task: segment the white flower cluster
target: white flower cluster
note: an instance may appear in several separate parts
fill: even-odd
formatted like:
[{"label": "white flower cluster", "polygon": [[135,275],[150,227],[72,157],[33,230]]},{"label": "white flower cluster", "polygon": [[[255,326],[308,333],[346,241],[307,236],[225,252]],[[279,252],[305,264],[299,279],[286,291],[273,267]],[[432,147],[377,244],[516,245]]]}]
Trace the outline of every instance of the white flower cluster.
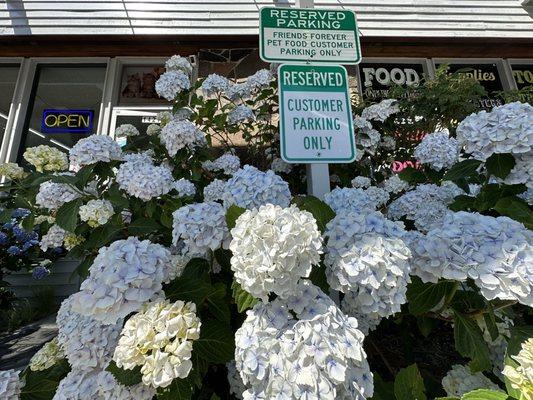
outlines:
[{"label": "white flower cluster", "polygon": [[55,338],[48,342],[38,351],[34,354],[29,363],[28,367],[33,371],[42,371],[47,369],[55,365],[59,361],[65,358],[65,355],[61,346],[59,345],[57,336]]},{"label": "white flower cluster", "polygon": [[217,74],[209,74],[202,83],[201,88],[204,96],[209,97],[227,90],[230,84],[229,80],[226,78]]},{"label": "white flower cluster", "polygon": [[398,175],[393,175],[387,179],[383,182],[383,188],[388,192],[392,194],[396,194],[406,190],[409,188],[409,184],[405,181],[398,177]]},{"label": "white flower cluster", "polygon": [[183,254],[203,256],[210,250],[216,250],[222,246],[226,247],[229,240],[229,233],[225,217],[225,211],[222,205],[216,202],[206,202],[187,205],[176,210],[173,214],[173,245],[182,244]]},{"label": "white flower cluster", "polygon": [[528,188],[526,191],[516,196],[526,201],[529,205],[533,205],[533,188]]},{"label": "white flower cluster", "polygon": [[[373,395],[373,381],[362,345],[364,336],[357,328],[357,320],[344,315],[330,298],[308,282],[300,284],[300,292],[289,299],[286,304],[277,299],[269,303],[258,303],[253,309],[248,311],[246,319],[235,335],[236,342],[235,359],[244,384],[251,388],[243,393],[244,400],[255,399],[348,399],[363,400]],[[297,318],[293,318],[292,310]]]},{"label": "white flower cluster", "polygon": [[179,301],[172,303],[166,299],[152,303],[147,303],[140,312],[136,314],[126,321],[113,357],[118,366],[127,370],[141,365],[142,382],[155,388],[169,386],[175,378],[186,378],[192,369],[191,352],[192,354],[193,341],[199,338],[201,322],[196,315],[196,306],[193,302],[186,303]]},{"label": "white flower cluster", "polygon": [[57,342],[64,352],[69,364],[75,369],[82,370],[105,369],[111,360],[113,351],[117,343],[122,324],[122,320],[118,320],[116,324],[110,325],[105,325],[101,322],[90,317],[79,314],[72,309],[74,300],[73,295],[63,301],[57,314],[56,321],[58,328]]},{"label": "white flower cluster", "polygon": [[379,199],[373,198],[364,190],[359,188],[340,188],[338,187],[324,195],[324,201],[337,213],[344,211],[350,211],[362,213],[368,213],[376,210],[378,206],[377,200]]},{"label": "white flower cluster", "polygon": [[261,69],[252,75],[247,78],[246,85],[253,91],[257,91],[266,87],[268,87],[273,78],[272,71],[265,69]]},{"label": "white flower cluster", "polygon": [[57,225],[52,225],[49,229],[47,233],[41,237],[40,243],[40,247],[42,251],[46,251],[49,249],[57,248],[62,246],[66,236],[67,232]]},{"label": "white flower cluster", "polygon": [[374,129],[369,121],[363,118],[356,116],[353,121],[354,128],[357,132],[356,139],[356,144],[363,147],[365,151],[374,156],[381,139],[381,135],[378,131]]},{"label": "white flower cluster", "polygon": [[162,129],[160,125],[156,124],[151,124],[147,127],[146,132],[146,134],[149,136],[156,136],[160,134],[161,130]]},{"label": "white flower cluster", "polygon": [[380,187],[374,186],[370,186],[364,190],[365,194],[376,204],[376,208],[378,208],[386,204],[390,198],[390,194],[384,189]]},{"label": "white flower cluster", "polygon": [[393,99],[384,99],[380,103],[374,104],[364,109],[361,114],[362,118],[369,120],[373,120],[383,122],[393,115],[400,111],[397,100]]},{"label": "white flower cluster", "polygon": [[166,194],[173,189],[174,179],[170,170],[163,165],[159,166],[154,165],[150,162],[139,160],[137,161],[129,161],[120,165],[116,174],[116,181],[121,189],[125,191],[130,195],[141,199],[147,201],[160,196]]},{"label": "white flower cluster", "polygon": [[452,368],[442,380],[442,385],[448,396],[461,398],[466,393],[479,389],[486,389],[490,390],[501,391],[498,386],[494,383],[481,372],[472,373],[469,368],[463,365],[457,364],[452,366]]},{"label": "white flower cluster", "polygon": [[183,71],[177,70],[172,70],[166,72],[162,74],[156,82],[155,87],[156,92],[159,96],[164,98],[169,101],[174,101],[178,93],[190,89],[190,82],[188,74],[184,73]]},{"label": "white flower cluster", "polygon": [[255,120],[255,115],[253,110],[249,107],[245,105],[241,104],[238,105],[228,113],[227,121],[229,125],[233,125],[250,120]]},{"label": "white flower cluster", "polygon": [[93,227],[97,227],[106,224],[109,220],[114,214],[114,210],[112,205],[110,201],[106,200],[93,200],[87,201],[87,204],[83,205],[79,208],[79,214],[81,221],[87,222],[89,226]]},{"label": "white flower cluster", "polygon": [[382,137],[380,145],[383,149],[388,150],[390,151],[395,149],[396,147],[396,140],[394,137],[390,136],[385,136],[383,137]]},{"label": "white flower cluster", "polygon": [[232,240],[230,246],[233,255],[231,259],[231,268],[234,272],[235,279],[243,288],[254,296],[268,302],[268,295],[272,292],[282,298],[286,298],[297,290],[297,283],[300,278],[309,276],[312,266],[319,263],[322,250],[322,239],[315,219],[308,211],[300,211],[295,205],[285,208],[270,204],[255,209],[246,211],[237,219],[235,228],[231,230]]},{"label": "white flower cluster", "polygon": [[230,394],[233,394],[237,399],[242,400],[243,398],[243,394],[247,389],[243,382],[238,370],[237,370],[235,361],[234,360],[226,364],[228,372],[227,378],[228,378]]},{"label": "white flower cluster", "polygon": [[389,316],[400,311],[401,305],[406,302],[406,293],[410,270],[409,260],[411,256],[410,249],[403,240],[405,232],[402,223],[389,221],[379,212],[365,214],[354,212],[347,212],[339,214],[328,223],[325,235],[327,242],[325,261],[328,283],[334,289],[351,295],[346,297],[343,310],[359,319],[372,319],[379,322],[380,318]]},{"label": "white flower cluster", "polygon": [[484,110],[476,114],[472,114],[463,120],[457,127],[457,137],[460,144],[465,146],[465,151],[478,160],[484,161],[494,153],[511,153],[515,155],[533,152],[533,106],[527,103],[514,102],[493,108],[490,112]]},{"label": "white flower cluster", "polygon": [[205,134],[192,122],[187,120],[172,120],[162,128],[159,138],[167,150],[168,154],[172,157],[176,155],[178,151],[184,148],[187,148],[191,151],[197,147],[205,146],[206,142]]},{"label": "white flower cluster", "polygon": [[153,298],[162,290],[162,283],[166,278],[171,267],[170,260],[170,252],[159,244],[154,244],[147,240],[141,241],[135,237],[130,237],[125,240],[114,241],[110,246],[101,248],[89,270],[89,276],[81,285],[80,291],[72,296],[73,300],[72,309],[77,312],[89,316],[106,324],[115,324],[120,319],[140,309],[143,303]]},{"label": "white flower cluster", "polygon": [[181,197],[185,197],[194,196],[196,192],[196,188],[194,184],[190,181],[184,178],[181,178],[174,183],[174,189],[178,192],[178,196]]},{"label": "white flower cluster", "polygon": [[129,137],[141,135],[138,129],[133,125],[129,124],[121,124],[115,131],[115,137],[119,138],[124,137]]},{"label": "white flower cluster", "polygon": [[365,189],[371,186],[371,182],[370,178],[363,176],[357,176],[351,181],[352,187],[357,188]]},{"label": "white flower cluster", "polygon": [[193,68],[191,64],[187,58],[175,55],[168,59],[165,64],[166,71],[182,71],[188,75],[192,75]]},{"label": "white flower cluster", "polygon": [[206,186],[203,191],[204,199],[205,202],[217,201],[221,201],[224,199],[224,195],[226,188],[226,183],[228,182],[218,179],[214,179],[211,183]]},{"label": "white flower cluster", "polygon": [[109,136],[99,135],[93,135],[80,140],[70,149],[69,153],[72,166],[76,169],[99,162],[109,162],[115,160],[121,160],[123,156],[120,145]]},{"label": "white flower cluster", "polygon": [[8,370],[0,371],[0,398],[6,400],[19,400],[22,386],[19,376],[20,371],[14,369]]},{"label": "white flower cluster", "polygon": [[292,171],[293,165],[284,161],[283,159],[277,157],[272,160],[270,169],[276,173],[283,173],[287,174],[291,172]]},{"label": "white flower cluster", "polygon": [[516,300],[525,305],[533,306],[533,233],[521,224],[509,218],[484,216],[477,213],[457,212],[447,214],[441,226],[431,230],[424,236],[412,241],[411,248],[413,252],[413,273],[417,274],[425,281],[436,282],[440,278],[464,281],[468,278],[472,278],[483,294],[489,300],[497,298],[501,299]]},{"label": "white flower cluster", "polygon": [[509,380],[512,387],[520,392],[524,400],[533,400],[533,338],[530,338],[521,344],[521,349],[517,355],[511,357],[519,364],[515,367],[511,365],[506,365],[503,371],[504,376]]},{"label": "white flower cluster", "polygon": [[58,183],[50,181],[42,182],[35,199],[36,203],[40,207],[50,210],[57,210],[64,204],[81,197],[81,193],[68,184],[62,183]]},{"label": "white flower cluster", "polygon": [[262,205],[271,204],[287,207],[290,204],[291,196],[288,183],[272,171],[263,172],[254,167],[246,164],[243,168],[234,173],[233,177],[227,181],[224,205],[228,207],[234,204],[240,207],[249,209],[256,208]]},{"label": "white flower cluster", "polygon": [[455,164],[459,158],[460,148],[457,139],[450,137],[449,136],[448,132],[434,132],[424,137],[414,150],[414,156],[420,163],[429,165],[433,169],[439,171],[445,168],[449,168]]},{"label": "white flower cluster", "polygon": [[243,83],[230,83],[224,93],[227,98],[234,102],[239,101],[243,101],[251,96],[252,88],[245,82]]},{"label": "white flower cluster", "polygon": [[13,163],[10,162],[6,163],[0,164],[0,176],[3,176],[10,180],[17,179],[22,179],[27,175],[22,167],[20,167],[17,163]]},{"label": "white flower cluster", "polygon": [[155,395],[157,391],[142,384],[133,385],[127,387],[117,382],[111,373],[104,370],[93,370],[89,371],[85,370],[73,369],[60,382],[56,392],[52,400],[133,400],[151,400]]},{"label": "white flower cluster", "polygon": [[529,189],[533,189],[533,151],[528,153],[515,155],[515,160],[516,164],[505,179],[504,182],[511,185],[516,184],[525,184]]},{"label": "white flower cluster", "polygon": [[39,146],[27,148],[22,156],[29,164],[33,165],[38,172],[53,172],[67,170],[69,166],[68,158],[66,154],[58,149],[45,145],[39,145]]},{"label": "white flower cluster", "polygon": [[232,175],[239,170],[240,166],[240,161],[239,157],[233,154],[229,153],[225,153],[213,161],[209,160],[204,162],[202,165],[206,170],[211,171],[223,171],[224,174],[228,175]]}]

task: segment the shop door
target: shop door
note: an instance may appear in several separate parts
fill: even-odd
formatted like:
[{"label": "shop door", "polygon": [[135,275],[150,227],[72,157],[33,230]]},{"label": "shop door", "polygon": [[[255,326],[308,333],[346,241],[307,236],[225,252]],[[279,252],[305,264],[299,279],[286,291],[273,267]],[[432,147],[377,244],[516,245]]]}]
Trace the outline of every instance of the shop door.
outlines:
[{"label": "shop door", "polygon": [[121,145],[125,145],[125,138],[116,138],[114,134],[116,128],[124,124],[130,124],[136,127],[142,135],[146,134],[147,127],[151,124],[159,124],[159,121],[157,117],[158,113],[171,110],[168,108],[144,108],[140,109],[124,108],[116,108],[113,110],[110,129],[111,134]]}]

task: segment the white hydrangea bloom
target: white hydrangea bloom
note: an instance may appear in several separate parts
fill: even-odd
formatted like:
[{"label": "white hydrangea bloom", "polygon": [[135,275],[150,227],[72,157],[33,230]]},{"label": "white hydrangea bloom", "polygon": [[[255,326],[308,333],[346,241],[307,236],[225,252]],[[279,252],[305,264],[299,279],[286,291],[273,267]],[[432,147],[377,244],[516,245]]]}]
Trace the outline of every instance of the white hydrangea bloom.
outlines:
[{"label": "white hydrangea bloom", "polygon": [[371,198],[369,194],[362,189],[358,188],[337,188],[324,195],[324,201],[337,213],[344,211],[351,211],[363,213],[368,213],[376,210],[378,206],[377,199],[375,198]]},{"label": "white hydrangea bloom", "polygon": [[518,366],[514,367],[510,365],[506,365],[503,371],[503,373],[510,382],[512,388],[518,390],[521,394],[524,400],[533,400],[533,338],[530,338],[521,344],[521,349],[518,354],[512,357],[518,364]]},{"label": "white hydrangea bloom", "polygon": [[94,199],[87,202],[87,204],[83,205],[79,208],[79,214],[81,221],[87,222],[89,226],[93,227],[97,227],[106,224],[109,220],[114,214],[114,210],[111,202],[107,200],[94,200]]},{"label": "white hydrangea bloom", "polygon": [[233,154],[229,153],[225,153],[213,161],[209,160],[204,162],[202,165],[206,170],[211,171],[223,171],[224,174],[228,175],[232,175],[239,170],[240,166],[240,161],[239,157]]},{"label": "white hydrangea bloom", "polygon": [[115,137],[119,138],[122,137],[128,137],[141,135],[139,131],[134,125],[130,124],[121,124],[115,131]]},{"label": "white hydrangea bloom", "polygon": [[227,182],[219,179],[215,179],[208,185],[204,188],[203,193],[205,202],[218,201],[223,200]]},{"label": "white hydrangea bloom", "polygon": [[74,311],[91,317],[106,324],[115,324],[120,319],[140,309],[143,303],[153,298],[159,294],[162,288],[162,283],[167,277],[171,267],[169,251],[159,244],[154,244],[147,240],[141,241],[135,237],[130,237],[125,240],[114,241],[110,246],[101,248],[89,270],[89,276],[81,285],[80,291],[72,296],[72,307]]},{"label": "white hydrangea bloom", "polygon": [[272,292],[285,299],[294,292],[299,278],[308,277],[313,265],[319,264],[322,251],[322,239],[314,217],[308,211],[301,211],[294,205],[284,208],[270,204],[255,209],[246,211],[237,219],[235,228],[231,230],[232,240],[230,246],[233,255],[231,259],[231,268],[234,272],[235,279],[243,288],[254,296],[268,301],[268,293]]},{"label": "white hydrangea bloom", "polygon": [[0,164],[0,176],[3,176],[10,180],[17,179],[23,179],[26,175],[26,173],[22,167],[20,167],[17,163],[13,163],[10,162],[6,163]]},{"label": "white hydrangea bloom", "polygon": [[269,86],[273,78],[271,71],[266,69],[262,69],[247,78],[246,84],[252,91],[256,91],[264,88]]},{"label": "white hydrangea bloom", "polygon": [[190,82],[188,74],[187,74],[180,70],[172,70],[166,72],[162,74],[156,82],[155,87],[156,92],[159,96],[164,98],[169,101],[173,101],[176,97],[179,92],[190,89]]},{"label": "white hydrangea bloom", "polygon": [[252,109],[245,105],[241,104],[238,105],[228,113],[227,122],[232,125],[250,120],[255,120],[255,115]]},{"label": "white hydrangea bloom", "polygon": [[137,153],[130,153],[124,154],[123,159],[125,162],[134,163],[146,163],[153,164],[154,161],[153,156],[154,156],[153,151],[149,150],[150,151],[146,151]]},{"label": "white hydrangea bloom", "polygon": [[530,205],[533,205],[533,187],[531,188],[529,188],[524,192],[518,195],[517,196],[525,201]]},{"label": "white hydrangea bloom", "polygon": [[341,303],[341,309],[345,314],[356,318],[358,322],[358,329],[366,336],[370,332],[376,329],[379,325],[384,316],[380,315],[380,313],[361,313],[361,302],[359,298],[359,293],[350,291],[344,295],[344,297]]},{"label": "white hydrangea bloom", "polygon": [[178,197],[183,197],[194,196],[196,192],[196,188],[194,184],[190,181],[184,178],[181,178],[174,183],[174,188],[178,193]]},{"label": "white hydrangea bloom", "polygon": [[383,137],[382,137],[380,145],[383,149],[388,150],[390,151],[395,149],[396,147],[396,141],[394,137],[390,136],[385,136]]},{"label": "white hydrangea bloom", "polygon": [[187,120],[173,120],[163,127],[159,136],[161,141],[171,157],[175,156],[180,149],[187,148],[192,151],[194,148],[204,146],[206,142],[205,134],[192,122]]},{"label": "white hydrangea bloom", "polygon": [[452,366],[452,368],[442,380],[442,385],[448,396],[453,397],[460,397],[469,392],[479,389],[484,389],[500,391],[499,387],[488,378],[480,372],[472,373],[467,366],[457,364]]},{"label": "white hydrangea bloom", "polygon": [[430,203],[420,204],[419,206],[415,211],[413,216],[413,220],[416,228],[420,231],[426,233],[432,229],[441,225],[445,217],[451,210],[447,206],[442,203],[436,202],[428,202]]},{"label": "white hydrangea bloom", "polygon": [[325,263],[328,282],[333,289],[346,293],[353,292],[352,298],[349,304],[350,314],[357,318],[367,315],[374,317],[387,317],[400,311],[401,305],[406,302],[406,293],[410,270],[409,260],[412,255],[408,246],[403,240],[404,232],[403,223],[390,221],[378,212],[367,214],[352,212],[345,212],[339,214],[328,223],[325,235],[327,241]]},{"label": "white hydrangea bloom", "polygon": [[150,400],[154,397],[156,393],[155,389],[139,384],[126,387],[118,383],[110,372],[103,370],[85,370],[73,369],[60,382],[56,392],[52,400],[133,400]]},{"label": "white hydrangea bloom", "polygon": [[28,367],[33,371],[42,371],[47,369],[55,365],[55,364],[66,357],[61,346],[59,345],[57,336],[55,338],[45,344],[38,352],[34,354],[29,363]]},{"label": "white hydrangea bloom", "polygon": [[149,136],[156,136],[160,134],[161,130],[162,129],[160,125],[156,124],[151,124],[147,127],[146,132],[146,134]]},{"label": "white hydrangea bloom", "polygon": [[226,247],[229,240],[229,233],[225,217],[225,211],[222,205],[216,202],[206,202],[187,205],[176,210],[173,214],[173,245],[181,244],[183,247],[183,253],[186,254],[202,256],[210,250],[215,250],[221,247]]},{"label": "white hydrangea bloom", "polygon": [[201,322],[196,315],[196,305],[191,302],[187,303],[180,301],[171,304],[169,300],[163,300],[152,303],[147,303],[140,312],[136,314],[126,321],[117,346],[114,353],[113,359],[120,368],[131,369],[141,365],[142,380],[144,384],[154,387],[168,387],[174,379],[187,377],[192,368],[191,358],[192,354],[193,341],[199,338]]},{"label": "white hydrangea bloom", "polygon": [[45,145],[39,145],[39,146],[27,148],[22,156],[29,164],[33,165],[38,172],[54,172],[67,170],[69,166],[69,163],[67,155],[59,149]]},{"label": "white hydrangea bloom", "polygon": [[[300,286],[300,291],[285,303],[278,299],[268,303],[259,303],[251,310],[247,311],[247,318],[235,334],[236,343],[235,360],[243,382],[251,388],[242,394],[244,399],[347,399],[363,400],[373,395],[373,380],[362,345],[364,336],[358,329],[357,319],[344,315],[332,300],[309,282],[302,282]],[[295,319],[290,311],[294,311]]]},{"label": "white hydrangea bloom", "polygon": [[291,172],[293,168],[293,165],[284,161],[283,159],[277,157],[272,160],[270,169],[276,173],[283,173],[287,174]]},{"label": "white hydrangea bloom", "polygon": [[233,394],[237,399],[242,400],[243,398],[243,394],[247,389],[243,382],[238,370],[236,368],[236,364],[234,360],[226,364],[228,370],[228,374],[227,376],[230,388],[230,394]]},{"label": "white hydrangea bloom", "polygon": [[178,55],[174,55],[169,59],[165,63],[165,67],[167,71],[181,71],[189,75],[192,75],[193,68],[191,64],[187,58]]},{"label": "white hydrangea bloom", "polygon": [[116,324],[110,325],[105,325],[101,322],[90,317],[79,314],[72,309],[74,296],[71,296],[63,301],[57,314],[56,321],[58,328],[57,342],[62,349],[69,363],[73,368],[81,370],[91,370],[97,368],[102,369],[106,367],[111,360],[113,351],[118,342],[118,338],[122,327],[122,319],[118,320]]},{"label": "white hydrangea bloom", "polygon": [[243,168],[234,173],[233,177],[228,180],[224,201],[225,208],[233,204],[248,209],[256,208],[262,205],[271,204],[287,207],[290,204],[291,196],[288,183],[272,171],[263,172],[254,167],[246,164]]},{"label": "white hydrangea bloom", "polygon": [[170,170],[164,166],[156,166],[150,163],[141,161],[137,162],[126,162],[120,165],[116,174],[116,181],[121,189],[125,191],[130,195],[142,199],[140,200],[148,201],[152,199],[168,193],[173,187],[174,183],[174,179]]},{"label": "white hydrangea bloom", "polygon": [[42,251],[48,251],[46,250],[62,246],[66,236],[67,232],[57,225],[52,225],[49,229],[47,233],[41,237],[40,243],[40,247]]},{"label": "white hydrangea bloom", "polygon": [[230,83],[224,93],[226,97],[233,101],[239,101],[239,100],[243,101],[251,96],[251,87],[246,83],[238,83],[236,84]]},{"label": "white hydrangea bloom", "polygon": [[47,181],[40,184],[38,192],[35,199],[36,203],[39,207],[45,208],[52,211],[60,208],[64,204],[81,197],[81,192],[75,188],[68,184],[62,183],[58,183],[50,181]]},{"label": "white hydrangea bloom", "polygon": [[386,204],[388,201],[390,197],[389,193],[384,189],[376,186],[371,186],[364,190],[364,191],[367,196],[375,203],[378,208]]},{"label": "white hydrangea bloom", "polygon": [[391,116],[399,112],[400,111],[397,100],[393,99],[385,99],[379,103],[371,105],[363,110],[361,114],[361,117],[368,120],[373,120],[383,122]]},{"label": "white hydrangea bloom", "polygon": [[458,212],[449,212],[440,226],[429,231],[427,235],[420,237],[412,243],[414,272],[426,281],[436,282],[440,278],[464,281],[468,278],[472,278],[483,294],[489,300],[497,298],[507,300],[516,300],[525,305],[533,306],[533,233],[521,224],[509,218],[484,216],[478,213]]},{"label": "white hydrangea bloom", "polygon": [[351,180],[352,187],[357,188],[365,189],[371,186],[371,179],[367,177],[363,176],[358,176]]},{"label": "white hydrangea bloom", "polygon": [[515,155],[515,160],[516,164],[505,179],[504,182],[511,185],[516,184],[525,184],[529,189],[533,189],[533,151],[528,153]]},{"label": "white hydrangea bloom", "polygon": [[160,122],[160,126],[163,127],[171,121],[173,120],[173,113],[169,111],[162,111],[157,114],[156,119]]},{"label": "white hydrangea bloom", "polygon": [[217,74],[209,74],[202,83],[201,88],[204,96],[209,97],[213,96],[216,94],[221,93],[227,90],[231,82],[226,78]]},{"label": "white hydrangea bloom", "polygon": [[21,392],[22,384],[19,378],[20,371],[16,371],[15,369],[0,371],[0,398],[4,400],[19,400]]},{"label": "white hydrangea bloom", "polygon": [[471,153],[474,158],[484,161],[495,153],[507,153],[518,154],[529,153],[533,151],[533,106],[527,103],[514,102],[493,108],[490,112],[484,111],[472,114],[463,120],[457,127],[457,138],[467,153]]},{"label": "white hydrangea bloom", "polygon": [[123,156],[121,148],[119,144],[109,136],[99,135],[93,135],[80,140],[70,149],[69,153],[72,166],[77,169],[87,165],[94,164],[98,162],[109,162],[115,160],[121,160]]},{"label": "white hydrangea bloom", "polygon": [[448,132],[434,132],[424,137],[414,150],[414,156],[420,163],[429,165],[433,169],[439,171],[445,168],[449,168],[455,164],[459,158],[460,148],[457,139],[450,137]]},{"label": "white hydrangea bloom", "polygon": [[357,132],[356,139],[356,144],[362,146],[366,152],[372,155],[375,154],[376,151],[381,139],[381,135],[378,131],[374,129],[369,121],[365,119],[357,116],[353,120],[354,128]]},{"label": "white hydrangea bloom", "polygon": [[393,175],[387,179],[383,182],[383,188],[388,192],[392,194],[396,194],[406,190],[409,188],[409,184],[405,181],[401,179],[398,175]]}]

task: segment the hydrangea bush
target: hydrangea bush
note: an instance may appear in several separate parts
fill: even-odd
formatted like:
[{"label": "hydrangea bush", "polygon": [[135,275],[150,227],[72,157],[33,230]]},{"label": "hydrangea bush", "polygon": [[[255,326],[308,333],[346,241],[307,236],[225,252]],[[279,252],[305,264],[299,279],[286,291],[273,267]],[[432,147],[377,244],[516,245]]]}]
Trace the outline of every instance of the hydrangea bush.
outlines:
[{"label": "hydrangea bush", "polygon": [[[533,106],[512,102],[486,113],[473,109],[479,89],[468,80],[439,73],[435,82],[425,82],[414,94],[356,109],[358,163],[331,176],[337,186],[321,200],[303,194],[302,166],[285,165],[278,155],[276,85],[270,70],[263,70],[237,83],[215,74],[192,82],[193,68],[185,58],[173,56],[155,87],[159,95],[173,102],[173,111],[159,114],[159,123],[142,132],[130,126],[119,127],[117,134],[127,141],[123,149],[109,137],[94,135],[79,141],[67,156],[45,146],[27,150],[30,169],[11,164],[0,167],[8,182],[3,189],[11,196],[4,213],[11,216],[16,204],[25,204],[24,229],[41,229],[40,248],[65,247],[70,256],[82,260],[77,272],[85,279],[79,291],[63,301],[57,317],[59,336],[43,348],[20,375],[15,371],[0,371],[0,398],[17,399],[333,399],[421,400],[428,399],[532,399],[531,342],[533,326],[527,325],[533,303],[533,215],[528,203],[533,139]],[[406,154],[414,155],[418,165],[394,175],[386,166],[389,159]],[[423,126],[426,138],[410,148],[393,131],[418,135]],[[437,107],[427,103],[436,92],[444,97]],[[231,146],[237,140],[245,141],[247,151]],[[424,126],[414,117],[429,114]],[[456,107],[466,95],[467,107]]]}]

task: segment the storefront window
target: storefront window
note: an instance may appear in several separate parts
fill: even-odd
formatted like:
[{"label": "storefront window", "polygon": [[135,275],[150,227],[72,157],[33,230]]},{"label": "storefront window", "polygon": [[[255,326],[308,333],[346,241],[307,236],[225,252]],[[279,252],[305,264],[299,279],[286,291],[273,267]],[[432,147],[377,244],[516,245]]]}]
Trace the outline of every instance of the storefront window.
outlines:
[{"label": "storefront window", "polygon": [[155,90],[155,84],[166,68],[162,65],[156,65],[148,66],[125,66],[122,71],[121,82],[118,105],[142,105],[165,104],[166,100],[158,96]]},{"label": "storefront window", "polygon": [[19,71],[19,66],[0,66],[0,93],[2,94],[0,97],[0,144],[4,136],[10,109]]},{"label": "storefront window", "polygon": [[19,154],[19,159],[26,148],[44,144],[57,147],[67,152],[78,140],[96,133],[103,91],[106,69],[106,65],[98,65],[84,66],[70,65],[68,66],[40,66],[37,70],[29,109]]}]

